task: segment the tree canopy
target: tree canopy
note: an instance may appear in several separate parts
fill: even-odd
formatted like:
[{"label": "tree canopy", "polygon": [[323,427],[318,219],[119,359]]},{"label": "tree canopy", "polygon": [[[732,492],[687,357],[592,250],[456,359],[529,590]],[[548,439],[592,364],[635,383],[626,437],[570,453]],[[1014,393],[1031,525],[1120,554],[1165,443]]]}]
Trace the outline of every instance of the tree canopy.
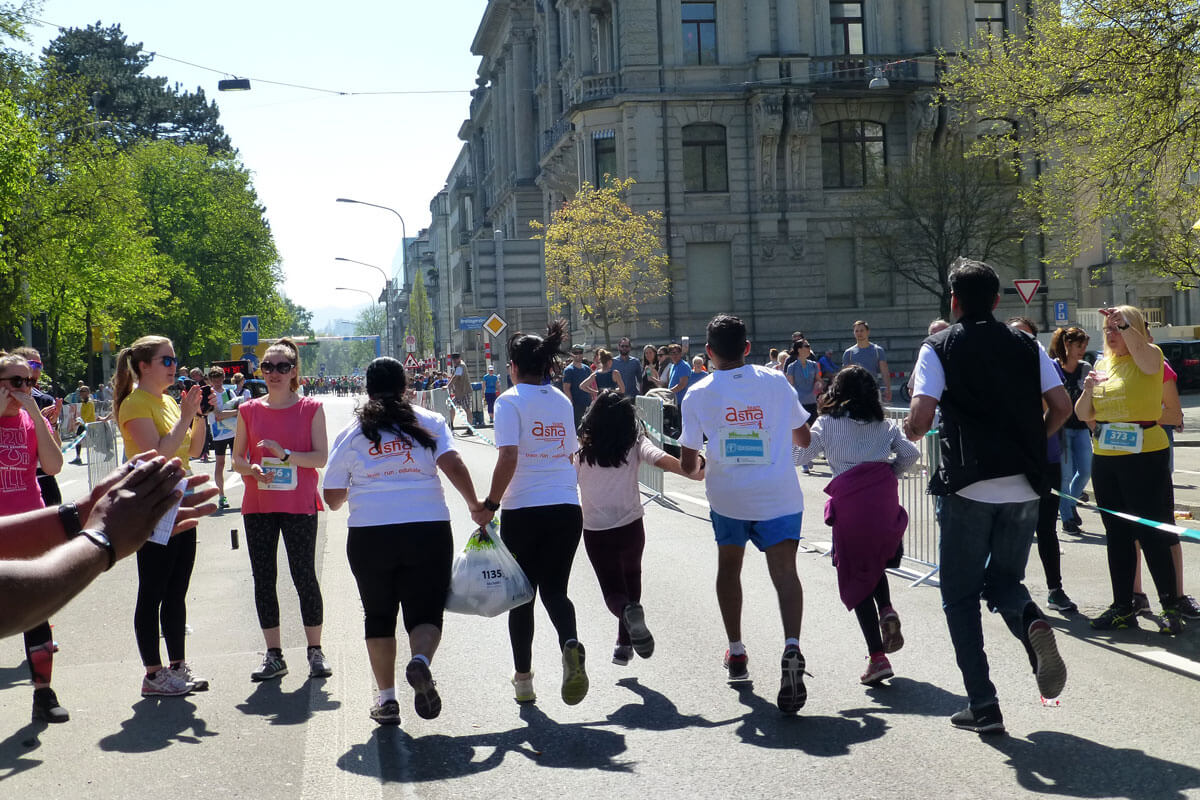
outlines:
[{"label": "tree canopy", "polygon": [[638,305],[655,297],[666,283],[668,260],[659,237],[662,216],[658,211],[635,212],[623,198],[635,181],[628,179],[608,179],[600,189],[585,182],[573,199],[554,212],[548,225],[532,220],[531,226],[545,242],[547,293],[551,309],[559,313],[569,302],[584,320],[600,332],[607,348],[612,348],[612,329],[616,325],[638,319]]}]

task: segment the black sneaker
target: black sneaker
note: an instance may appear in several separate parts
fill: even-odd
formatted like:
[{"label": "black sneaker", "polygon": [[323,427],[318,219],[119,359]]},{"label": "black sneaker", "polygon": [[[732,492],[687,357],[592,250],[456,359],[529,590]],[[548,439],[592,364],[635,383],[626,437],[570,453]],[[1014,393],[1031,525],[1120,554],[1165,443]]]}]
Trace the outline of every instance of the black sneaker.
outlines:
[{"label": "black sneaker", "polygon": [[655,643],[653,636],[646,626],[643,607],[638,603],[630,603],[625,606],[622,613],[622,617],[631,638],[634,651],[643,659],[651,657],[654,651]]},{"label": "black sneaker", "polygon": [[1164,608],[1158,620],[1160,633],[1168,635],[1180,635],[1183,631],[1182,621],[1180,611],[1176,608]]},{"label": "black sneaker", "polygon": [[1179,598],[1177,602],[1177,607],[1182,617],[1189,619],[1200,619],[1200,606],[1194,598],[1188,594]]},{"label": "black sneaker", "polygon": [[1133,594],[1133,611],[1135,614],[1143,611],[1150,611],[1150,603],[1147,594],[1138,592]]},{"label": "black sneaker", "polygon": [[1043,698],[1052,699],[1058,697],[1064,688],[1067,676],[1067,669],[1058,651],[1053,629],[1047,621],[1038,619],[1031,623],[1027,632],[1029,643],[1036,657],[1036,677],[1039,690]]},{"label": "black sneaker", "polygon": [[1062,529],[1065,533],[1067,533],[1078,535],[1082,533],[1081,524],[1073,520],[1069,520],[1061,523]]},{"label": "black sneaker", "polygon": [[69,712],[59,704],[55,692],[49,687],[35,689],[33,698],[32,717],[33,721],[43,721],[49,723],[63,723],[69,720]]},{"label": "black sneaker", "polygon": [[260,682],[273,679],[288,674],[288,669],[286,663],[281,655],[276,655],[268,651],[264,656],[262,666],[257,670],[251,673],[251,680],[255,682]]},{"label": "black sneaker", "polygon": [[405,674],[407,682],[414,690],[414,708],[419,717],[426,719],[435,719],[440,713],[442,705],[440,696],[436,688],[436,681],[433,680],[429,666],[419,659],[413,657],[407,665]]},{"label": "black sneaker", "polygon": [[788,714],[795,713],[805,705],[807,697],[807,692],[804,684],[805,660],[799,649],[795,647],[788,647],[783,654],[781,661],[782,673],[780,689],[777,698],[777,704],[781,712]]},{"label": "black sneaker", "polygon": [[728,672],[728,682],[744,682],[750,680],[748,669],[748,655],[744,653],[740,655],[731,655],[727,649],[724,659],[724,666]]},{"label": "black sneaker", "polygon": [[1110,606],[1101,615],[1091,620],[1090,624],[1093,629],[1104,630],[1116,630],[1125,629],[1136,625],[1136,606],[1120,607],[1115,604]]},{"label": "black sneaker", "polygon": [[1078,610],[1076,605],[1068,596],[1062,588],[1050,590],[1048,597],[1047,606],[1052,609],[1063,612],[1074,612]]},{"label": "black sneaker", "polygon": [[982,734],[1000,734],[1005,732],[1002,715],[998,703],[993,703],[979,709],[967,708],[951,716],[950,721],[954,727]]}]

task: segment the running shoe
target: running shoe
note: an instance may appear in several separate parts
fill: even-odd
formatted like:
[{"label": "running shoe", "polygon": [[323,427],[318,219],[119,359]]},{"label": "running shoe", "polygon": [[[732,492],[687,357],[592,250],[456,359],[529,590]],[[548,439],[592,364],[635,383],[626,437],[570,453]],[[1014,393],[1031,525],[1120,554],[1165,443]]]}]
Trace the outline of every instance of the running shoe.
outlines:
[{"label": "running shoe", "polygon": [[1082,520],[1076,508],[1072,508],[1072,515],[1071,520],[1076,526],[1082,525]]},{"label": "running shoe", "polygon": [[70,717],[69,712],[59,704],[56,693],[48,687],[34,689],[32,712],[32,720],[50,723],[63,723],[68,721]]},{"label": "running shoe", "polygon": [[565,645],[562,652],[563,668],[563,680],[561,690],[561,697],[566,705],[575,705],[582,701],[587,695],[589,683],[585,668],[585,650],[583,645],[577,641],[573,640]]},{"label": "running shoe", "polygon": [[531,703],[536,701],[536,695],[533,686],[533,676],[531,672],[528,678],[518,678],[514,676],[511,682],[515,691],[515,699],[517,703]]},{"label": "running shoe", "polygon": [[385,701],[377,701],[370,710],[369,714],[371,719],[381,725],[399,725],[401,720],[398,701],[394,700],[389,700]]},{"label": "running shoe", "polygon": [[865,685],[872,685],[894,676],[892,668],[889,661],[885,656],[882,655],[878,656],[868,656],[868,665],[867,669],[860,677],[860,682]]},{"label": "running shoe", "polygon": [[1077,535],[1082,533],[1081,523],[1074,520],[1070,520],[1062,522],[1062,530],[1066,533]]},{"label": "running shoe", "polygon": [[307,658],[309,665],[309,677],[318,678],[323,678],[330,677],[333,673],[332,669],[320,646],[309,648],[307,652]]},{"label": "running shoe", "polygon": [[623,645],[617,644],[613,652],[612,663],[619,666],[627,666],[632,659],[634,654],[632,645]]},{"label": "running shoe", "polygon": [[781,712],[789,714],[796,712],[804,706],[807,698],[807,693],[803,680],[805,668],[805,660],[799,649],[795,647],[789,647],[784,651],[781,661],[782,671],[781,684],[777,699],[777,704]]},{"label": "running shoe", "polygon": [[880,626],[884,653],[889,654],[899,651],[904,646],[904,639],[901,632],[901,622],[898,614],[891,606],[881,609],[880,620]]},{"label": "running shoe", "polygon": [[286,663],[281,655],[276,655],[268,651],[264,656],[262,666],[256,671],[251,673],[251,680],[257,682],[269,680],[280,677],[288,673],[288,669]]},{"label": "running shoe", "polygon": [[1168,635],[1179,635],[1183,633],[1183,628],[1181,614],[1177,607],[1171,608],[1163,608],[1158,621],[1160,633]]},{"label": "running shoe", "polygon": [[1064,688],[1067,676],[1067,669],[1058,650],[1053,629],[1045,620],[1038,619],[1032,622],[1027,631],[1028,640],[1036,658],[1036,678],[1039,691],[1044,698],[1051,699],[1058,697]]},{"label": "running shoe", "polygon": [[630,634],[633,648],[639,657],[646,659],[651,657],[654,651],[655,641],[645,623],[643,607],[638,603],[630,603],[625,606],[622,613],[622,617]]},{"label": "running shoe", "polygon": [[728,673],[728,682],[743,682],[751,680],[748,670],[748,654],[733,655],[727,650],[724,657],[724,666]]},{"label": "running shoe", "polygon": [[801,469],[802,469],[803,474],[807,475],[811,475],[812,473],[811,465],[802,465]]},{"label": "running shoe", "polygon": [[225,495],[219,495],[218,506],[219,510],[229,509],[230,505]]},{"label": "running shoe", "polygon": [[1143,611],[1150,611],[1150,603],[1147,594],[1139,592],[1133,594],[1133,611],[1135,614]]},{"label": "running shoe", "polygon": [[165,668],[160,668],[153,677],[148,674],[144,676],[141,691],[142,696],[182,696],[190,693],[193,689],[192,685],[181,678],[172,670]]},{"label": "running shoe", "polygon": [[191,683],[193,691],[201,692],[209,690],[209,680],[198,677],[194,674],[188,662],[184,661],[178,665],[170,668],[170,671],[187,683]]},{"label": "running shoe", "polygon": [[950,721],[954,727],[982,734],[1000,734],[1005,732],[1003,718],[998,703],[993,703],[978,709],[967,708],[951,716]]},{"label": "running shoe", "polygon": [[440,696],[436,688],[436,684],[431,675],[430,667],[422,659],[414,658],[408,664],[405,671],[405,677],[409,684],[414,690],[414,708],[419,717],[426,719],[433,719],[439,716],[442,705]]},{"label": "running shoe", "polygon": [[1090,624],[1093,629],[1104,630],[1118,630],[1128,628],[1132,625],[1136,625],[1136,606],[1122,607],[1113,604],[1099,616],[1091,620]]},{"label": "running shoe", "polygon": [[1177,607],[1181,615],[1187,619],[1200,619],[1200,607],[1195,598],[1189,595],[1184,595],[1179,598],[1177,602]]},{"label": "running shoe", "polygon": [[1077,606],[1061,588],[1050,590],[1047,601],[1047,606],[1052,609],[1063,612],[1075,612],[1078,610]]}]

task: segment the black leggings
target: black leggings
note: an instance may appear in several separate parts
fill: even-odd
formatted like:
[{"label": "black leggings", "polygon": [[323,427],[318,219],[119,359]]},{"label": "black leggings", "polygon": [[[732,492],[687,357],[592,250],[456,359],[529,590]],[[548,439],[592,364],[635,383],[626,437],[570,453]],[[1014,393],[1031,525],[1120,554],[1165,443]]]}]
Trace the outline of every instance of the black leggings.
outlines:
[{"label": "black leggings", "polygon": [[277,579],[277,553],[279,538],[282,533],[292,579],[298,595],[303,625],[307,627],[317,626],[323,624],[323,601],[315,567],[315,554],[317,531],[317,514],[251,513],[244,515],[247,549],[251,562],[256,607],[261,629],[279,628],[280,614],[276,589]]},{"label": "black leggings", "polygon": [[[582,534],[582,514],[580,506],[572,504],[558,504],[501,511],[501,533],[502,539],[528,578],[536,594],[540,592],[543,604],[558,634],[560,649],[568,641],[577,638],[575,610],[567,595],[567,588],[574,557]],[[532,601],[510,611],[508,618],[510,638],[516,672],[531,672],[534,626],[534,606]]]},{"label": "black leggings", "polygon": [[628,645],[632,643],[622,615],[625,605],[640,602],[642,583],[642,559],[645,542],[644,525],[641,517],[632,522],[616,528],[603,530],[583,530],[583,538],[586,551],[594,569],[607,607],[618,620],[617,645]]},{"label": "black leggings", "polygon": [[1048,463],[1045,473],[1048,487],[1039,500],[1036,534],[1038,554],[1044,570],[1048,590],[1062,589],[1061,560],[1060,548],[1057,534],[1057,526],[1060,503],[1060,499],[1050,491],[1050,488],[1059,489],[1062,483],[1062,473],[1061,462]]},{"label": "black leggings", "polygon": [[446,595],[450,584],[454,545],[449,521],[434,521],[372,526],[350,527],[347,541],[347,557],[357,584],[364,611],[365,638],[391,638],[395,636],[398,611],[402,608],[405,630],[410,633],[417,625],[428,624],[442,630]]},{"label": "black leggings", "polygon": [[[1173,486],[1168,468],[1170,449],[1117,456],[1094,455],[1092,480],[1097,505],[1116,511],[1121,511],[1155,521],[1173,522]],[[1173,604],[1178,594],[1170,547],[1179,542],[1178,535],[1165,532],[1107,514],[1102,514],[1107,537],[1107,555],[1114,603],[1123,607],[1131,606],[1136,559],[1135,542],[1140,541],[1143,554],[1164,607]]]},{"label": "black leggings", "polygon": [[137,644],[144,667],[163,665],[159,648],[160,625],[170,664],[185,659],[186,598],[196,554],[196,530],[189,530],[171,537],[166,545],[146,541],[137,554],[137,563],[139,583],[134,618],[134,627]]},{"label": "black leggings", "polygon": [[853,609],[855,613],[866,642],[869,654],[883,653],[883,646],[878,611],[891,606],[890,591],[886,570],[881,576],[873,593]]},{"label": "black leggings", "polygon": [[35,686],[39,684],[49,684],[51,680],[52,659],[52,632],[50,623],[46,621],[25,632],[24,641],[28,667],[30,671],[31,679]]}]

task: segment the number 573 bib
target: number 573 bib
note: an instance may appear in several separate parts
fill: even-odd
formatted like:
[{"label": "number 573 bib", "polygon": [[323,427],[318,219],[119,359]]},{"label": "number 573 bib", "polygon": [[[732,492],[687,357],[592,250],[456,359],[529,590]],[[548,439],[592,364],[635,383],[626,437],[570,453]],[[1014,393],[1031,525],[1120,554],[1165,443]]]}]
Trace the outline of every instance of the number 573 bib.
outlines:
[{"label": "number 573 bib", "polygon": [[1144,431],[1140,425],[1136,423],[1113,422],[1100,424],[1098,447],[1103,449],[1131,453],[1142,453]]},{"label": "number 573 bib", "polygon": [[751,428],[724,427],[719,429],[717,440],[721,462],[730,464],[753,465],[765,465],[771,463],[769,433],[763,429]]}]

